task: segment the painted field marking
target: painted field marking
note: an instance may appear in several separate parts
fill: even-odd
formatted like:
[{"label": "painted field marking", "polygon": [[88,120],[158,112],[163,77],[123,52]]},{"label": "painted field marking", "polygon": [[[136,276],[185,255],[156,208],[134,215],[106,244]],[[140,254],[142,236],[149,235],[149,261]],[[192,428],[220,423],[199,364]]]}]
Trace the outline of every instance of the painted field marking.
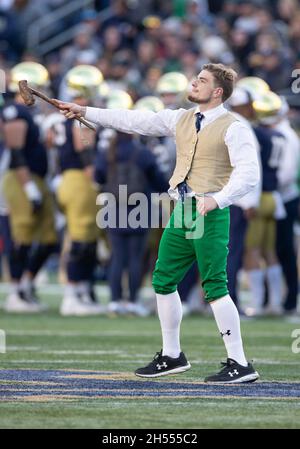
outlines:
[{"label": "painted field marking", "polygon": [[40,402],[47,402],[55,399],[59,401],[68,400],[78,400],[105,399],[110,398],[119,400],[147,398],[153,400],[158,398],[171,399],[208,399],[212,400],[219,399],[247,399],[275,401],[300,401],[300,382],[258,382],[250,385],[240,384],[208,384],[201,381],[187,381],[181,382],[177,379],[137,379],[132,373],[124,372],[110,372],[87,370],[32,370],[22,369],[20,370],[0,370],[0,382],[2,386],[0,394],[0,401],[17,402],[27,401]]}]

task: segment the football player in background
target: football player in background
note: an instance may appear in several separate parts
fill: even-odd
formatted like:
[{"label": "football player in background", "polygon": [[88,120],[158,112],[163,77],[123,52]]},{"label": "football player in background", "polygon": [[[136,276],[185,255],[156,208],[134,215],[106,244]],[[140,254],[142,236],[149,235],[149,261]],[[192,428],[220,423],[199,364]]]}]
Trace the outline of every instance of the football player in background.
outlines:
[{"label": "football player in background", "polygon": [[[9,166],[10,160],[10,152],[5,146],[3,139],[3,123],[0,119],[0,235],[1,243],[0,256],[1,254],[0,263],[0,269],[1,279],[4,280],[8,270],[8,259],[9,249],[12,243],[10,229],[9,225],[8,210],[6,202],[3,193],[3,178]],[[1,111],[4,104],[4,100],[2,95],[0,95],[0,107]]]},{"label": "football player in background", "polygon": [[[230,228],[229,251],[227,262],[228,286],[231,297],[241,312],[240,304],[237,285],[237,279],[239,271],[243,265],[244,248],[246,233],[248,225],[255,216],[259,205],[261,193],[261,181],[253,190],[230,206]],[[246,124],[252,131],[252,135],[258,155],[258,159],[260,162],[260,147],[251,124],[255,117],[255,112],[253,108],[253,99],[251,94],[245,87],[236,87],[228,102],[231,110],[237,119]]]},{"label": "football player in background", "polygon": [[18,90],[18,80],[27,79],[30,85],[37,88],[46,88],[48,81],[48,71],[41,65],[34,62],[25,62],[17,65],[11,70],[9,90],[13,95],[13,100],[6,103],[2,111],[3,129],[5,146],[10,150],[10,162],[9,169],[3,178],[3,190],[8,208],[13,242],[9,252],[9,264],[11,280],[11,292],[7,298],[4,308],[9,312],[40,312],[46,308],[37,301],[34,290],[34,282],[35,276],[48,258],[57,248],[57,237],[55,229],[52,197],[45,181],[45,177],[47,173],[47,158],[46,149],[41,141],[39,128],[35,122],[30,110],[24,104]]},{"label": "football player in background", "polygon": [[[249,284],[251,292],[251,305],[245,312],[251,316],[258,316],[264,313],[268,313],[272,315],[280,315],[282,311],[282,270],[276,254],[276,219],[285,218],[286,215],[282,199],[278,191],[278,171],[284,147],[287,143],[283,135],[275,129],[269,120],[281,107],[282,103],[280,99],[275,93],[268,91],[258,96],[253,103],[258,119],[258,126],[254,127],[256,136],[260,145],[260,149],[262,168],[262,193],[256,215],[249,224],[246,241],[245,268],[248,272]],[[268,287],[269,302],[266,310],[263,309],[265,294],[265,279]],[[265,261],[265,267],[261,264]]]},{"label": "football player in background", "polygon": [[[66,218],[67,227],[66,231],[70,242],[66,265],[67,279],[64,296],[60,308],[60,313],[65,316],[70,315],[95,315],[103,312],[103,308],[96,300],[91,284],[93,273],[97,262],[96,255],[96,250],[98,235],[96,220],[97,209],[96,204],[97,190],[94,182],[95,142],[95,133],[87,128],[80,125],[75,121],[66,119],[61,115],[60,119],[55,120],[47,134],[47,140],[49,145],[57,149],[59,169],[62,175],[56,191],[58,203]],[[87,65],[79,65],[70,70],[66,75],[65,80],[67,87],[67,96],[84,107],[95,98],[97,89],[102,80],[102,74],[96,67]]]},{"label": "football player in background", "polygon": [[286,144],[283,148],[280,159],[278,172],[279,192],[282,198],[286,212],[286,218],[277,221],[277,253],[283,272],[286,283],[287,292],[283,306],[286,313],[291,314],[295,313],[297,309],[298,281],[297,260],[294,239],[294,225],[298,217],[299,211],[299,188],[297,184],[299,161],[300,163],[300,138],[292,127],[288,117],[289,107],[285,99],[281,97],[282,101],[282,107],[274,118],[274,129],[280,132],[286,138]]},{"label": "football player in background", "polygon": [[[108,306],[108,312],[116,314],[134,314],[140,316],[147,316],[150,312],[139,299],[139,291],[141,284],[143,263],[151,219],[150,192],[167,192],[168,184],[152,151],[139,140],[136,136],[131,134],[119,133],[113,130],[105,130],[113,133],[108,143],[104,138],[99,141],[97,154],[96,169],[96,181],[103,186],[103,191],[114,195],[116,202],[116,225],[108,223],[107,230],[111,246],[112,254],[109,273],[109,284],[111,292],[111,301]],[[147,205],[143,212],[148,211],[147,226],[135,226],[131,224],[130,217],[136,205],[127,202],[132,194],[144,194],[147,199]],[[106,109],[131,109],[133,104],[132,100],[126,92],[118,90],[108,95],[106,103]],[[123,285],[124,274],[128,275],[128,293],[124,291]],[[126,192],[119,194],[119,187],[126,185]],[[106,134],[104,130],[102,134]]]}]

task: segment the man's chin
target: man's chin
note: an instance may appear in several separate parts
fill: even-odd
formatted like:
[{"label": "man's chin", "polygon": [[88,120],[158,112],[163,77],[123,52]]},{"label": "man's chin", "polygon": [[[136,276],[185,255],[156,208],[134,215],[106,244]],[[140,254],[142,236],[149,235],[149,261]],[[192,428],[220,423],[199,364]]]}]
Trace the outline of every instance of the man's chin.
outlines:
[{"label": "man's chin", "polygon": [[200,105],[201,104],[206,104],[210,102],[211,98],[201,99],[200,97],[200,99],[196,97],[191,94],[187,96],[189,101]]},{"label": "man's chin", "polygon": [[200,102],[198,98],[192,95],[188,95],[188,100],[191,102],[195,103],[200,104]]}]

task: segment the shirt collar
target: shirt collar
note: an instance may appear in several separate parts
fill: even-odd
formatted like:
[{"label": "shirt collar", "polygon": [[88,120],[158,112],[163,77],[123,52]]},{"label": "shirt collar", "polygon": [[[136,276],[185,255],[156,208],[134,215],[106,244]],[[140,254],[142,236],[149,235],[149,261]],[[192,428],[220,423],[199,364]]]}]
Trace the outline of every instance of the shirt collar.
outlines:
[{"label": "shirt collar", "polygon": [[[204,112],[203,114],[205,119],[211,120],[212,119],[226,112],[226,110],[223,104],[222,102],[222,104],[212,109],[210,109]],[[195,114],[200,112],[201,114],[200,106],[198,105],[195,109]]]}]

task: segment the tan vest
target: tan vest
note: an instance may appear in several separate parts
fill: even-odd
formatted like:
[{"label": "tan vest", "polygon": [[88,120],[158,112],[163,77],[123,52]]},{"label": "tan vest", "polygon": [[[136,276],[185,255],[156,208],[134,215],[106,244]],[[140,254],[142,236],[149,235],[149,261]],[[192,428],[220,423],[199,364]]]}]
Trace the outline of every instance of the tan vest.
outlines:
[{"label": "tan vest", "polygon": [[190,188],[197,193],[218,192],[227,184],[233,168],[231,165],[227,146],[225,144],[224,140],[228,127],[237,120],[231,113],[225,113],[197,133],[195,126],[195,107],[185,113],[179,120],[176,126],[176,137],[177,155],[176,166],[173,175],[170,180],[170,185],[174,190],[178,184],[185,180]]}]

